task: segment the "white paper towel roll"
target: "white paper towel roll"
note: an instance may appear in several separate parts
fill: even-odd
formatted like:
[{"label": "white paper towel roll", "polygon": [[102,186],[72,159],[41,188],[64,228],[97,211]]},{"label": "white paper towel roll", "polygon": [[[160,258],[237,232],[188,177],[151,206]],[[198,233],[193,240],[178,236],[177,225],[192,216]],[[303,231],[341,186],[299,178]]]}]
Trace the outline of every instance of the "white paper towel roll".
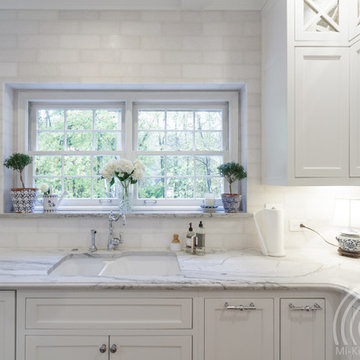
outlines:
[{"label": "white paper towel roll", "polygon": [[255,218],[256,225],[259,235],[259,239],[261,244],[262,250],[265,255],[276,256],[285,256],[284,243],[284,217],[282,209],[273,208],[271,209],[266,208],[261,211],[255,214],[254,218]]}]

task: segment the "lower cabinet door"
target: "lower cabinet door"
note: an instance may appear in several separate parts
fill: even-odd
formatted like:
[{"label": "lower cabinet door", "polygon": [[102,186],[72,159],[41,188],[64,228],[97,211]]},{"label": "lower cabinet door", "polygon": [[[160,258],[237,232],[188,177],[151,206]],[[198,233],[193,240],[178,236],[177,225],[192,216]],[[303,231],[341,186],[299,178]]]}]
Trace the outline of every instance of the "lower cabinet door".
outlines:
[{"label": "lower cabinet door", "polygon": [[15,291],[0,291],[0,360],[15,360]]},{"label": "lower cabinet door", "polygon": [[51,336],[26,336],[25,351],[25,356],[26,360],[108,360],[108,336],[69,336],[53,335]]},{"label": "lower cabinet door", "polygon": [[273,312],[273,300],[271,299],[206,299],[205,302],[205,360],[237,360],[241,359],[252,360],[272,360],[274,357],[274,335]]},{"label": "lower cabinet door", "polygon": [[298,360],[325,360],[325,299],[281,299],[281,359]]},{"label": "lower cabinet door", "polygon": [[135,336],[110,336],[110,360],[188,360],[192,359],[192,336]]}]

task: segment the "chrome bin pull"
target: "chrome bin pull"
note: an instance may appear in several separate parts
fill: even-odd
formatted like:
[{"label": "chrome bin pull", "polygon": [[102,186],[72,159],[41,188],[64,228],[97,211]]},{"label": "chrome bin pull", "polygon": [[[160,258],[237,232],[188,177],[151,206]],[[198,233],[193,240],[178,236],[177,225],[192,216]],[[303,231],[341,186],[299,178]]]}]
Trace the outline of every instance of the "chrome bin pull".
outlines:
[{"label": "chrome bin pull", "polygon": [[312,306],[307,305],[305,306],[296,306],[291,303],[290,302],[289,307],[290,311],[306,311],[306,312],[322,310],[322,307],[318,304],[316,303]]},{"label": "chrome bin pull", "polygon": [[257,310],[257,307],[253,304],[255,303],[251,303],[247,306],[241,305],[231,305],[227,302],[225,302],[224,305],[225,309],[228,310],[248,311]]}]

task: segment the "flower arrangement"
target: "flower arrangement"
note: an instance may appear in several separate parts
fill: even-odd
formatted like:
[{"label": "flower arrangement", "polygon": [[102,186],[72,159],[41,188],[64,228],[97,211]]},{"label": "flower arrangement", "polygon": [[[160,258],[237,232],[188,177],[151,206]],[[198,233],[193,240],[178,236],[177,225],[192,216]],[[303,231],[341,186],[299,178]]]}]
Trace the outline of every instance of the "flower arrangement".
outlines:
[{"label": "flower arrangement", "polygon": [[122,185],[126,183],[130,184],[134,184],[143,179],[144,173],[145,168],[143,164],[140,160],[131,161],[126,159],[114,159],[107,163],[104,167],[100,173],[102,178],[108,180],[111,187],[114,183],[117,178]]},{"label": "flower arrangement", "polygon": [[122,213],[131,212],[131,197],[129,193],[131,184],[135,184],[143,179],[145,168],[143,164],[140,160],[132,161],[125,159],[114,159],[107,163],[101,171],[101,177],[109,182],[111,187],[115,182],[117,178],[120,185],[119,200],[119,206]]},{"label": "flower arrangement", "polygon": [[51,195],[52,193],[52,187],[46,183],[42,183],[39,188],[40,188],[40,190],[43,194],[44,195]]}]

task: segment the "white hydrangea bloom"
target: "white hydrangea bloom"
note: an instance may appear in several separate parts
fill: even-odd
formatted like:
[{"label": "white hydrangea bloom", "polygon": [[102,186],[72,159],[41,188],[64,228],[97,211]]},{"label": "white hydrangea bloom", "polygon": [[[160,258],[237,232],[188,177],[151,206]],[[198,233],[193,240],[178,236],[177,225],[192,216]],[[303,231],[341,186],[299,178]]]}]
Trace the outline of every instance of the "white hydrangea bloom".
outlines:
[{"label": "white hydrangea bloom", "polygon": [[122,173],[126,173],[131,174],[134,170],[134,165],[131,160],[121,159],[117,161],[117,166],[116,170]]},{"label": "white hydrangea bloom", "polygon": [[40,191],[44,193],[48,191],[49,189],[49,185],[46,183],[42,183],[40,186]]}]

